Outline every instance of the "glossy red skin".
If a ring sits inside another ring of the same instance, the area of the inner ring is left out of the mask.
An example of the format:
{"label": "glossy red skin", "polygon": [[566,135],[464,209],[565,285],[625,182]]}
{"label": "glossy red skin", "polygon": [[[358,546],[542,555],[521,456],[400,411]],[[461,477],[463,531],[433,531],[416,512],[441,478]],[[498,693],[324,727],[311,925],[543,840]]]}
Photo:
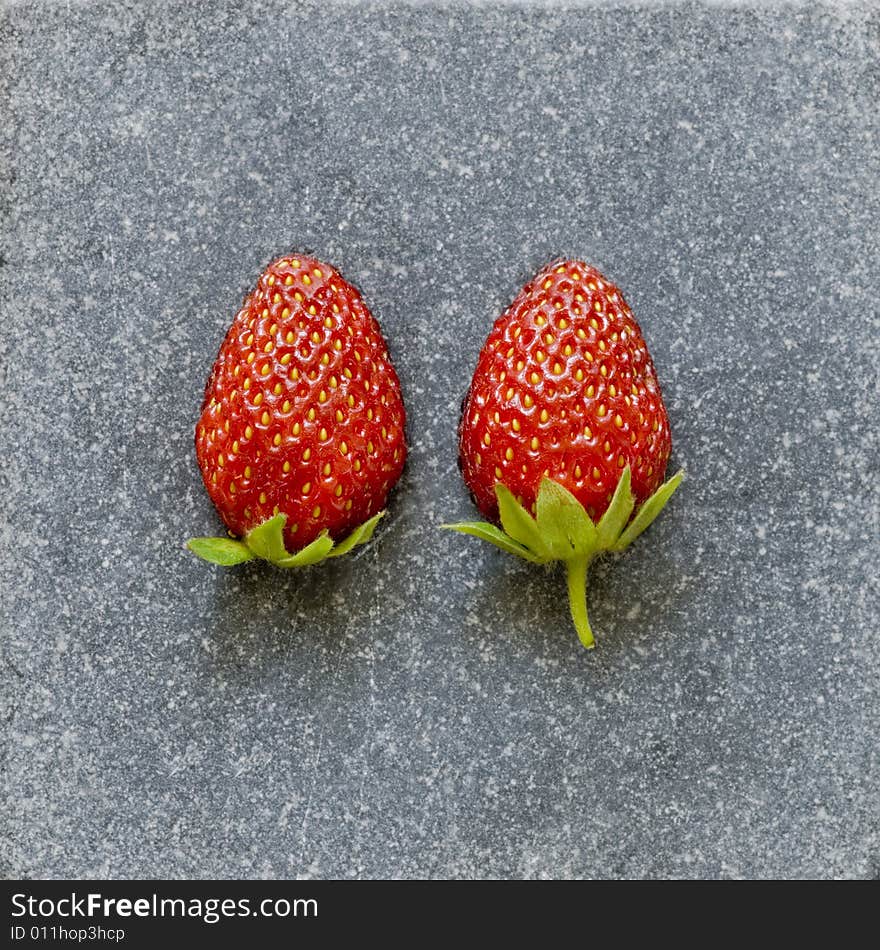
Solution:
{"label": "glossy red skin", "polygon": [[326,528],[338,540],[384,508],[389,491],[399,479],[406,459],[405,416],[399,383],[378,324],[357,291],[330,266],[304,255],[288,255],[270,264],[236,316],[221,347],[206,388],[202,412],[196,430],[196,453],[207,490],[229,530],[240,537],[278,512],[287,514],[285,542],[289,551],[301,549]]}
{"label": "glossy red skin", "polygon": [[637,505],[649,497],[662,482],[671,448],[669,422],[653,366],[640,329],[619,289],[593,268],[578,260],[556,261],[541,270],[497,320],[481,352],[460,422],[460,459],[463,475],[483,516],[498,522],[495,482],[502,482],[528,507],[533,507],[542,476],[547,476],[565,486],[597,520],[607,508],[624,466],[629,463]]}

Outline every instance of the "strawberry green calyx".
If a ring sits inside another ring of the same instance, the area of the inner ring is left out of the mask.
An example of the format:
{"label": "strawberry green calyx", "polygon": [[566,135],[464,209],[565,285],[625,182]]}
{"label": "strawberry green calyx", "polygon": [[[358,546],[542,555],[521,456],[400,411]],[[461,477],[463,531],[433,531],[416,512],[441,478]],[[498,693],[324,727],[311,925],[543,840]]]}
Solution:
{"label": "strawberry green calyx", "polygon": [[223,566],[231,566],[255,559],[263,559],[280,568],[299,568],[317,564],[328,558],[339,557],[349,553],[354,547],[369,542],[378,523],[385,514],[383,510],[356,528],[343,540],[337,544],[330,537],[326,530],[305,547],[294,553],[288,552],[284,544],[283,533],[287,518],[286,514],[280,513],[262,523],[247,534],[242,540],[220,537],[203,537],[190,539],[186,546],[199,557],[208,562]]}
{"label": "strawberry green calyx", "polygon": [[632,519],[635,500],[632,492],[630,466],[625,466],[610,504],[598,522],[593,522],[580,502],[564,487],[546,477],[541,480],[533,517],[503,484],[496,482],[495,489],[502,529],[486,522],[474,522],[446,525],[442,527],[481,538],[510,553],[539,564],[561,561],[566,565],[569,602],[572,617],[582,645],[591,650],[595,642],[588,618],[586,593],[588,568],[595,558],[604,552],[622,552],[654,521],[682,480],[684,472],[679,472],[658,488],[640,507]]}

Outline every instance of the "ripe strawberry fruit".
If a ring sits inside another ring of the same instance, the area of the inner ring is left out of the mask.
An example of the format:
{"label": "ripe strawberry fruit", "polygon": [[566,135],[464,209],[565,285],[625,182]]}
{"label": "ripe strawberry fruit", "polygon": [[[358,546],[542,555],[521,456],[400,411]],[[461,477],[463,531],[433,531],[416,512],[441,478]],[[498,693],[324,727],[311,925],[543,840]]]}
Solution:
{"label": "ripe strawberry fruit", "polygon": [[379,327],[360,295],[335,269],[308,256],[292,254],[271,262],[235,317],[220,349],[207,385],[202,411],[195,431],[196,452],[206,488],[230,533],[242,539],[198,538],[188,542],[194,553],[214,563],[235,564],[259,556],[283,567],[301,566],[342,554],[370,537],[405,463],[404,410],[399,383]]}
{"label": "ripe strawberry fruit", "polygon": [[590,561],[603,551],[622,551],[652,522],[679,484],[682,473],[661,485],[671,449],[669,422],[653,366],[640,329],[618,288],[582,261],[566,260],[549,264],[528,283],[495,324],[481,352],[460,422],[460,466],[479,510],[491,521],[447,526],[484,539],[533,562],[564,561],[567,567],[571,613],[584,647],[595,645],[586,610],[586,574]]}

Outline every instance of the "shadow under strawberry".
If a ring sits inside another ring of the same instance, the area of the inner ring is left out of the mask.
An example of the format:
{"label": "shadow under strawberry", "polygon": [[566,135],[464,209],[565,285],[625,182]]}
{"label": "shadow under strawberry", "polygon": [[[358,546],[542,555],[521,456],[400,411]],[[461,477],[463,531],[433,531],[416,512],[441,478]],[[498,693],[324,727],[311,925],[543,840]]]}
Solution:
{"label": "shadow under strawberry", "polygon": [[[346,650],[345,639],[352,631],[350,602],[357,599],[356,586],[357,565],[348,560],[325,564],[315,571],[280,572],[269,565],[256,562],[245,565],[239,572],[217,572],[210,626],[211,652],[214,664],[228,673],[236,669],[249,677],[271,675],[272,668],[287,665],[279,662],[304,650],[332,655]],[[347,596],[335,599],[333,592],[348,592]]]}

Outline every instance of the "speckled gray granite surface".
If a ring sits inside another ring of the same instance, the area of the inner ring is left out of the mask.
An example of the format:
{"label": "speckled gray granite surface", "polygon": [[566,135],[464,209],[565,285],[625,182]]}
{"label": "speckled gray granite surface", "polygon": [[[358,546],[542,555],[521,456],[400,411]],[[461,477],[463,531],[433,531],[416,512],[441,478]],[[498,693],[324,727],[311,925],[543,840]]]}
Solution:
{"label": "speckled gray granite surface", "polygon": [[[783,9],[278,5],[246,4],[4,3],[2,13],[2,501],[2,863],[7,876],[238,877],[876,876],[880,870],[878,735],[878,331],[880,20],[877,5]],[[434,526],[473,513],[454,461],[457,408],[490,322],[534,269],[559,252],[588,258],[623,286],[650,343],[667,397],[684,490],[627,558],[594,570],[591,611],[601,648],[586,654],[569,626],[562,579]],[[335,263],[365,292],[388,336],[409,407],[410,463],[378,540],[355,558],[296,576],[253,565],[222,572],[186,553],[183,539],[219,527],[194,465],[192,431],[210,362],[241,297],[272,254],[306,248]]]}

